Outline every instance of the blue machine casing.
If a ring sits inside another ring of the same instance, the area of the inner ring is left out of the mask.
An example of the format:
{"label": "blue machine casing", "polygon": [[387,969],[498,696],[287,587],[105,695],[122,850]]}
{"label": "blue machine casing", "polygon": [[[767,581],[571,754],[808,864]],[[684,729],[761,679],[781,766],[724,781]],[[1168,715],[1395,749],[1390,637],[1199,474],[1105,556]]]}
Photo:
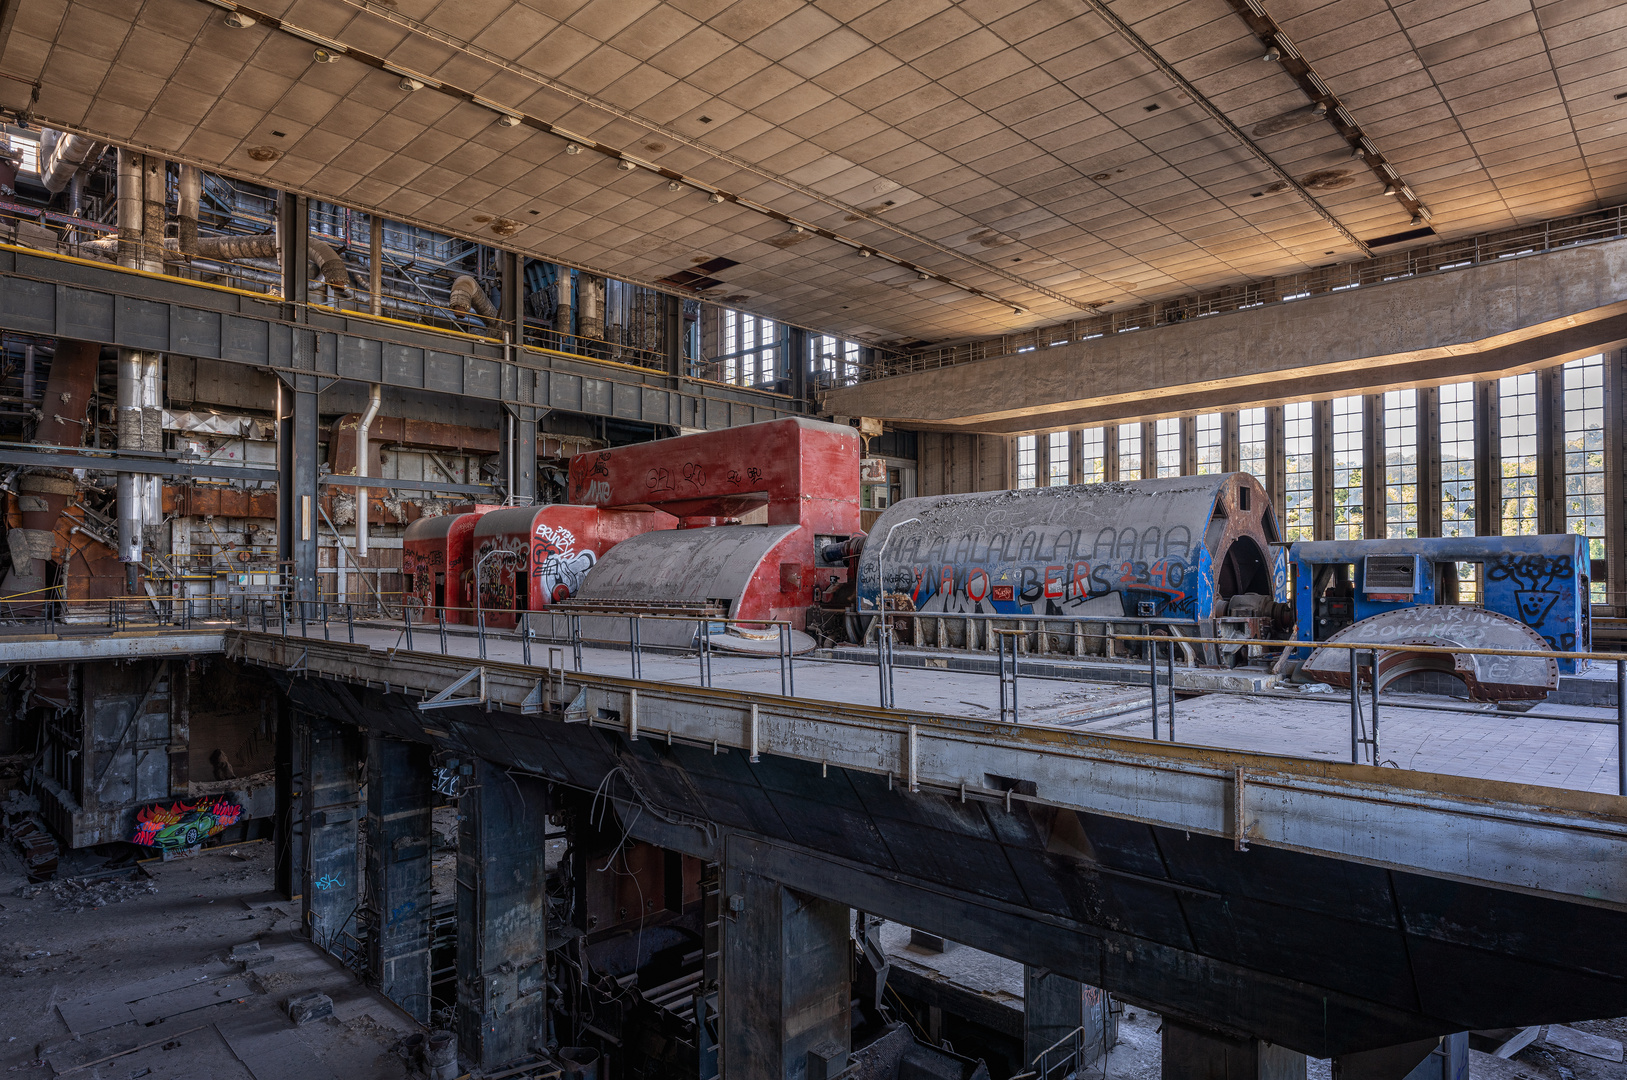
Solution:
{"label": "blue machine casing", "polygon": [[[1571,533],[1501,537],[1465,537],[1380,540],[1297,542],[1290,547],[1289,559],[1293,570],[1297,641],[1315,641],[1316,598],[1313,594],[1316,565],[1342,564],[1354,565],[1354,618],[1357,622],[1382,612],[1442,602],[1436,592],[1440,564],[1480,563],[1481,608],[1511,617],[1529,626],[1557,651],[1586,651],[1591,645],[1588,546],[1585,538]],[[1402,599],[1395,593],[1369,593],[1365,588],[1368,556],[1418,556],[1422,562],[1415,593]],[[1576,671],[1576,660],[1558,660],[1559,669],[1566,674]]]}

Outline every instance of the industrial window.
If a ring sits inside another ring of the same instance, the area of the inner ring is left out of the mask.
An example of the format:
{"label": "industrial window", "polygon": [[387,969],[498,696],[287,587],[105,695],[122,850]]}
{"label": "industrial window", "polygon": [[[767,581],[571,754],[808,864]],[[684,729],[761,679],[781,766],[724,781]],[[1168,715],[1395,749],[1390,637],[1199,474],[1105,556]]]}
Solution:
{"label": "industrial window", "polygon": [[1441,495],[1441,536],[1446,537],[1476,535],[1474,383],[1445,384],[1439,388]]}
{"label": "industrial window", "polygon": [[1307,402],[1284,405],[1284,439],[1285,539],[1290,542],[1315,540],[1313,442],[1314,421],[1312,404]]}
{"label": "industrial window", "polygon": [[1417,390],[1386,391],[1383,398],[1385,441],[1384,487],[1386,536],[1390,538],[1414,538],[1418,536],[1418,425]]}
{"label": "industrial window", "polygon": [[1333,540],[1358,540],[1364,538],[1363,474],[1364,447],[1363,400],[1359,395],[1332,399],[1333,507]]}
{"label": "industrial window", "polygon": [[1048,486],[1063,486],[1069,484],[1069,435],[1067,431],[1049,433],[1048,442],[1047,479]]}
{"label": "industrial window", "polygon": [[1538,533],[1537,464],[1537,375],[1532,373],[1499,379],[1500,426],[1499,443],[1501,467],[1501,533],[1506,536]]}
{"label": "industrial window", "polygon": [[828,335],[819,335],[814,338],[814,356],[813,360],[816,381],[825,386],[851,385],[858,380],[860,347],[858,343],[844,340]]}
{"label": "industrial window", "polygon": [[1181,464],[1182,451],[1181,442],[1180,422],[1178,418],[1167,418],[1156,421],[1155,434],[1155,476],[1160,477],[1180,476],[1182,471]]}
{"label": "industrial window", "polygon": [[1016,486],[1020,489],[1037,487],[1037,435],[1018,436],[1016,443]]}
{"label": "industrial window", "polygon": [[1105,482],[1105,429],[1101,427],[1082,429],[1079,433],[1081,449],[1080,461],[1081,469],[1080,483],[1090,484]]}
{"label": "industrial window", "polygon": [[1195,440],[1196,471],[1198,475],[1217,474],[1223,471],[1222,413],[1198,414],[1195,421]]}
{"label": "industrial window", "polygon": [[1267,428],[1265,407],[1238,410],[1239,460],[1240,469],[1253,475],[1264,485],[1267,480]]}
{"label": "industrial window", "polygon": [[[1596,354],[1563,365],[1565,531],[1587,537],[1590,561],[1604,560],[1605,556],[1604,417],[1603,355]],[[1590,575],[1592,603],[1607,603],[1606,582]]]}
{"label": "industrial window", "polygon": [[10,147],[18,157],[18,170],[24,173],[39,174],[39,142],[34,139],[13,135],[11,136],[0,136],[0,138],[6,138]]}
{"label": "industrial window", "polygon": [[1142,478],[1142,425],[1138,423],[1118,425],[1119,471],[1118,480],[1138,480]]}
{"label": "industrial window", "polygon": [[771,387],[777,378],[779,345],[777,327],[773,321],[730,309],[721,309],[720,316],[722,325],[723,365],[724,381],[737,385],[757,387]]}

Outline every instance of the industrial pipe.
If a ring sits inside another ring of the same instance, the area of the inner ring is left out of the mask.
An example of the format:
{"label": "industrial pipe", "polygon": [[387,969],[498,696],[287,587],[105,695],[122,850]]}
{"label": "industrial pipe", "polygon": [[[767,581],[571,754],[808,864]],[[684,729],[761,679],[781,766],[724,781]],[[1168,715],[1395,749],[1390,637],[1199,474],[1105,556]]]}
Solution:
{"label": "industrial pipe", "polygon": [[[143,369],[143,356],[139,350],[120,349],[117,363],[116,422],[118,446],[122,449],[142,449],[142,421],[141,388]],[[122,563],[139,563],[142,554],[143,490],[142,477],[138,474],[121,472],[117,475],[116,502],[118,525],[118,557]],[[121,150],[121,181],[124,155]],[[120,204],[124,201],[121,183]]]}
{"label": "industrial pipe", "polygon": [[382,245],[383,235],[382,220],[376,213],[370,216],[369,273],[370,314],[377,316],[382,315],[382,300],[383,296],[382,279],[382,264],[383,258]]}
{"label": "industrial pipe", "polygon": [[449,305],[454,312],[465,315],[472,309],[484,319],[493,320],[498,318],[498,311],[472,276],[462,275],[455,279],[451,287]]}
{"label": "industrial pipe", "polygon": [[[42,134],[40,172],[42,183],[53,194],[59,193],[67,187],[71,179],[87,164],[95,161],[99,155],[98,142],[89,136],[68,134],[54,131],[48,131]],[[47,148],[46,136],[56,135]]]}
{"label": "industrial pipe", "polygon": [[188,259],[196,257],[198,253],[198,221],[202,190],[202,172],[194,166],[182,163],[179,168],[177,209],[178,225],[177,247],[182,256]]}
{"label": "industrial pipe", "polygon": [[[357,466],[356,475],[360,478],[367,477],[369,466],[368,437],[371,423],[378,413],[381,405],[381,384],[371,384],[369,402],[359,421],[357,429]],[[356,549],[358,558],[365,557],[368,552],[368,488],[358,483],[357,487],[356,530]]]}
{"label": "industrial pipe", "polygon": [[[280,260],[275,233],[237,236],[197,237],[195,251],[188,255],[177,238],[167,238],[164,242],[165,250],[184,257],[223,261],[258,259]],[[319,271],[323,283],[340,295],[349,297],[351,289],[349,271],[341,255],[329,244],[313,235],[308,244],[310,265]],[[116,250],[120,241],[103,240],[91,241],[81,245],[81,249],[99,253],[109,253]]]}

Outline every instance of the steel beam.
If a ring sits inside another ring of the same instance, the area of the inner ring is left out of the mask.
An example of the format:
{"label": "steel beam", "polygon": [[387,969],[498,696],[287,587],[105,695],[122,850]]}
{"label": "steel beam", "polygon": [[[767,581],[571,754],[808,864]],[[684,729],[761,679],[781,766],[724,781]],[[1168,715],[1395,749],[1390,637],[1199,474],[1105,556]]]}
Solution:
{"label": "steel beam", "polygon": [[123,270],[113,266],[0,244],[0,329],[289,371],[294,368],[296,324],[315,332],[315,373],[321,376],[665,425],[712,428],[743,425],[804,412],[804,404],[775,393],[682,380],[675,390],[669,372],[600,361],[549,350],[513,347],[511,356],[499,341],[324,308],[301,308],[302,322],[288,319],[278,297]]}
{"label": "steel beam", "polygon": [[[1231,839],[1241,819],[1249,847],[1278,848],[1605,908],[1627,911],[1627,800],[1610,795],[1125,738],[973,719],[569,673],[563,695],[592,726],[626,734],[632,690],[639,694],[640,737],[707,747],[733,748],[870,774],[971,800],[1054,806]],[[380,650],[338,643],[285,641],[277,635],[235,630],[228,633],[231,655],[286,669],[308,648],[306,669],[312,676],[398,685],[410,680],[419,691],[437,692],[468,672],[466,658]],[[488,706],[504,712],[504,722],[546,735],[560,714],[521,716],[521,705],[536,689],[542,669],[487,662]],[[483,708],[438,713],[435,730],[476,735],[492,724]],[[1234,803],[1239,772],[1246,776],[1247,804],[1240,815]]]}

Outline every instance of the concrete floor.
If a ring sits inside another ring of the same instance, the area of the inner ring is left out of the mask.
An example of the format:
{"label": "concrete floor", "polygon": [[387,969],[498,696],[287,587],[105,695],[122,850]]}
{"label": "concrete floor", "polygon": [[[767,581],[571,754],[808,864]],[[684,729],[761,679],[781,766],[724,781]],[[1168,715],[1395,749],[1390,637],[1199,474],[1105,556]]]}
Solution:
{"label": "concrete floor", "polygon": [[[260,842],[145,866],[151,878],[94,885],[86,892],[63,880],[42,888],[27,886],[20,863],[7,847],[0,857],[0,976],[0,1070],[23,1078],[73,1075],[84,1080],[144,1077],[191,1080],[396,1080],[407,1076],[405,1061],[390,1048],[417,1026],[300,935],[299,904],[270,896],[272,845]],[[294,1026],[280,1008],[285,998],[317,989],[332,998],[335,1017]],[[226,959],[234,945],[255,941],[272,959],[245,972]]]}
{"label": "concrete floor", "polygon": [[[1387,695],[1380,709],[1380,764],[1403,769],[1601,792],[1617,791],[1616,729],[1609,724],[1571,722],[1568,718],[1614,721],[1614,709],[1542,703],[1522,713],[1477,706],[1475,712],[1449,712],[1392,705],[1390,701],[1463,707],[1465,702],[1425,695]],[[1176,734],[1180,742],[1296,757],[1350,761],[1350,719],[1348,698],[1286,687],[1270,695],[1205,693],[1176,701]],[[1145,686],[1026,677],[1019,684],[1021,722],[1061,726],[1131,738],[1153,737]],[[894,673],[896,700],[901,707],[975,719],[998,718],[999,684],[995,675],[933,668],[896,668]],[[878,705],[878,675],[873,665],[800,657],[793,666],[796,697],[868,706]],[[713,654],[714,686],[779,694],[782,670],[777,659]],[[641,664],[644,679],[699,686],[698,662],[694,656],[645,653]],[[583,667],[590,673],[630,676],[632,655],[624,649],[583,647]],[[405,647],[404,633],[395,627],[357,627],[355,640],[376,649]],[[489,658],[519,664],[523,653],[518,640],[488,634]],[[477,658],[478,644],[468,632],[448,634],[447,653]],[[414,649],[439,653],[439,636],[415,629]],[[531,659],[540,667],[549,663],[548,644],[535,641]],[[1160,737],[1170,738],[1161,710]],[[342,641],[343,626],[329,628]]]}

